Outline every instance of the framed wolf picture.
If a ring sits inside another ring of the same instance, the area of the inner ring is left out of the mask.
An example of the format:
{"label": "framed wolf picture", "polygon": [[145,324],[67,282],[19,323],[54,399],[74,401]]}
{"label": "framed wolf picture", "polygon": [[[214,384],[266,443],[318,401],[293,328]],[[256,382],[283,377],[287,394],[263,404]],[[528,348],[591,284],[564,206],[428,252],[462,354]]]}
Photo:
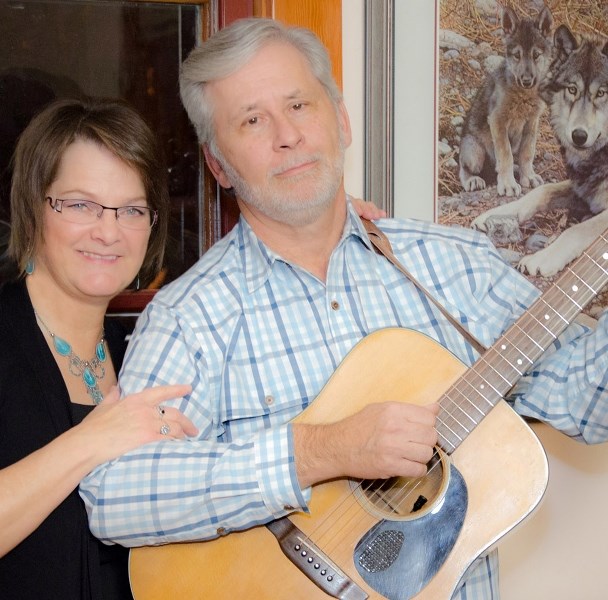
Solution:
{"label": "framed wolf picture", "polygon": [[[473,227],[486,232],[504,256],[543,290],[608,227],[608,3],[604,0],[590,0],[575,3],[564,0],[439,0],[437,111],[437,171],[436,220],[442,223]],[[593,317],[608,304],[608,291],[604,290],[585,311]]]}

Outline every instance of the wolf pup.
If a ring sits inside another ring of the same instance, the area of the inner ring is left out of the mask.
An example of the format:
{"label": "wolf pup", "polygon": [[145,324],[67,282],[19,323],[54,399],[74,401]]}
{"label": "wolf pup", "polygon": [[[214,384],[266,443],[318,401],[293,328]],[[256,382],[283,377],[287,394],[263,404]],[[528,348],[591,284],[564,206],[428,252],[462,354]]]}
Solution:
{"label": "wolf pup", "polygon": [[[489,73],[474,98],[464,123],[459,159],[461,184],[467,192],[486,188],[486,177],[490,176],[492,168],[496,169],[498,195],[519,196],[522,187],[535,187],[543,183],[542,178],[534,172],[533,165],[539,119],[546,105],[539,95],[539,86],[547,73],[551,62],[553,17],[546,6],[535,19],[519,19],[512,9],[504,8],[502,14],[502,25],[506,50],[505,61],[493,72]],[[514,178],[514,154],[519,166],[519,184]]]}
{"label": "wolf pup", "polygon": [[485,212],[473,221],[472,226],[486,231],[488,218],[495,216],[513,216],[521,223],[539,212],[545,212],[554,207],[565,207],[579,212],[584,209],[593,216],[568,228],[552,243],[540,251],[523,257],[519,264],[519,270],[548,277],[554,275],[582,253],[593,239],[599,236],[608,226],[608,39],[587,35],[578,40],[566,25],[560,25],[556,30],[554,39],[556,58],[543,94],[549,106],[552,127],[561,147],[569,180],[546,184],[533,190],[521,198]]}

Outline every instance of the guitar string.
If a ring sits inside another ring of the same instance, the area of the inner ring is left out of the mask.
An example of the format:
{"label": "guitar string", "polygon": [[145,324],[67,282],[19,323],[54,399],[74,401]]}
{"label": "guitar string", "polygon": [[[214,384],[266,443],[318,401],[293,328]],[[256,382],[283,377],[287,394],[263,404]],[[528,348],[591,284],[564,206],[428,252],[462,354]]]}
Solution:
{"label": "guitar string", "polygon": [[[411,492],[416,490],[419,486],[421,481],[419,480],[413,480],[416,482],[413,486],[409,484],[411,484],[411,480],[408,480],[408,484],[402,488],[408,491],[404,493],[404,497],[405,496],[411,495]],[[428,476],[436,467],[440,466],[441,462],[435,462],[429,471],[430,472],[427,474],[427,478]],[[529,340],[531,339],[529,335],[526,334],[524,330],[520,327],[519,326],[520,331],[524,334],[523,337]],[[366,493],[374,485],[372,481],[367,485],[367,489],[363,491]],[[550,338],[549,343],[555,338],[555,334],[551,334]],[[535,318],[533,314],[532,316],[533,320],[539,322],[539,320]],[[462,408],[456,403],[456,407],[460,409],[462,412]],[[549,333],[552,333],[547,330],[547,328],[543,326],[543,329]],[[452,417],[454,420],[453,412],[448,412]],[[566,295],[571,302],[573,301],[569,296],[567,293]],[[353,505],[357,504],[358,506],[358,501],[353,501]],[[595,292],[591,286],[586,286],[591,289],[591,291]],[[349,523],[345,523],[342,525],[342,529],[345,528],[343,527]],[[576,314],[581,311],[577,310],[573,312]],[[592,261],[598,266],[599,268],[599,266],[596,261]],[[333,512],[338,509],[337,505]],[[459,390],[456,390],[461,394],[463,393]],[[433,454],[436,458],[437,454],[437,453]],[[394,497],[392,497],[391,500],[394,501]],[[606,272],[605,271],[600,267],[602,271]],[[359,487],[361,487],[361,484],[359,484]],[[385,495],[389,493],[387,491]],[[454,387],[456,389],[457,389],[455,385]],[[467,399],[465,395],[465,400]],[[576,277],[580,279],[578,276]],[[541,324],[542,326],[542,322],[540,322]],[[377,491],[376,494],[377,496]],[[335,519],[334,522],[335,524]]]}
{"label": "guitar string", "polygon": [[[554,339],[557,336],[541,322],[530,310],[521,317],[523,318],[515,322],[514,334],[511,337],[517,338],[521,334],[521,338],[527,340],[543,352],[542,344],[546,344],[547,348]],[[344,507],[344,504],[350,499],[351,506],[346,509],[348,510],[353,507],[358,508],[360,503],[353,492],[357,492],[365,497],[368,502],[378,508],[378,505],[371,501],[367,495],[376,484],[383,480],[363,480],[347,493],[341,502],[336,503],[333,509],[315,528],[315,532],[339,510]],[[421,486],[424,479],[429,477],[435,469],[442,466],[441,458],[439,452],[435,451],[431,460],[432,464],[424,478],[398,478],[397,481],[406,479],[407,483],[400,488],[402,496],[397,502],[397,508],[402,508],[403,503]],[[474,424],[473,430],[478,423],[468,415],[459,403],[451,399],[447,393],[441,397],[447,401],[442,403],[442,410],[468,434],[470,430],[464,426],[454,414],[454,409],[458,410],[467,416]],[[587,289],[592,293],[592,297],[598,293],[606,282],[607,271],[601,265],[586,252],[582,254],[588,257],[596,268],[595,272],[599,269],[603,272],[597,279],[595,283],[595,287],[586,283],[586,278],[572,272],[575,277],[584,284]],[[540,346],[521,326],[522,320],[528,316],[545,330],[545,333],[549,339],[544,339]],[[451,389],[482,414],[482,418],[487,414],[480,410],[476,404],[472,402],[464,392],[458,388],[458,384],[462,381],[469,386],[477,393],[479,393],[478,389],[470,383],[465,375],[454,384]],[[576,308],[571,311],[574,317],[580,312],[582,308],[570,295],[557,285],[549,289],[548,292],[557,292],[558,297],[561,292],[567,298],[567,304],[570,308],[574,302]],[[395,496],[391,486],[388,490],[380,494],[376,491],[373,492],[386,507],[395,503]],[[345,521],[344,517],[347,512],[343,511],[340,528],[342,532],[358,514],[353,514]],[[522,353],[513,342],[510,342],[510,346],[504,349],[512,353],[514,349],[517,353],[516,359],[520,357]],[[483,366],[497,373],[497,370],[493,368],[491,364],[487,363],[487,359],[484,355],[479,362],[480,366]],[[557,316],[561,318],[561,314],[543,299],[542,302],[548,306]],[[494,390],[499,400],[504,396],[491,385],[488,380],[488,385]],[[475,373],[485,382],[487,378],[483,376],[479,369],[475,369]],[[516,369],[507,357],[506,362],[519,373],[519,369]],[[455,448],[454,444],[444,437],[445,441]],[[497,356],[501,354],[493,347],[492,349]],[[342,536],[333,535],[333,539],[341,539]],[[310,540],[314,532],[311,532],[306,538]],[[531,309],[540,306],[540,304],[535,303]],[[523,354],[531,364],[532,362],[524,352]],[[443,425],[445,419],[437,417]],[[590,262],[584,265],[593,268]],[[321,547],[320,542],[315,542],[320,549]],[[333,519],[334,526],[339,520]],[[564,320],[570,321],[572,317],[568,317]],[[459,443],[463,440],[458,435]],[[362,481],[369,481],[365,486]],[[346,483],[347,489],[352,484]],[[491,404],[490,410],[496,405]],[[388,499],[389,493],[394,494]],[[449,405],[449,409],[443,405]],[[399,512],[393,509],[393,513]],[[383,485],[378,486],[382,489]],[[562,302],[566,302],[562,298]],[[381,513],[383,509],[379,509]]]}
{"label": "guitar string", "polygon": [[[526,354],[525,348],[529,346],[540,356],[556,337],[555,333],[547,328],[535,315],[533,308],[539,309],[541,303],[537,303],[519,319],[515,322],[512,330],[510,329],[500,348],[503,352],[502,357],[495,347],[490,350],[506,361],[519,377],[532,366],[535,361]],[[581,259],[583,266],[580,274],[569,268],[570,275],[583,284],[587,291],[582,293],[583,298],[580,305],[575,294],[581,290],[574,288],[575,284],[570,282],[572,294],[563,289],[563,277],[556,283],[553,293],[565,295],[565,299],[561,297],[561,304],[567,306],[569,310],[550,308],[561,318],[562,314],[570,313],[565,321],[570,322],[601,289],[605,285],[607,272],[588,252],[584,252]],[[453,400],[448,393],[443,396],[450,401],[452,407],[446,411],[445,402],[441,409],[467,434],[463,437],[456,435],[460,444],[478,423],[463,408],[461,403]],[[482,414],[482,419],[486,414],[457,387],[463,381],[473,391],[486,399],[479,391],[478,386],[472,384],[467,373],[453,386],[453,390],[462,396],[464,400]],[[532,320],[546,332],[540,344],[528,334],[524,325],[525,320]],[[478,376],[496,392],[497,401],[504,397],[503,393],[496,390],[482,374],[480,369],[473,369],[470,373]],[[466,416],[474,425],[470,431],[455,414],[454,408]],[[412,486],[406,485],[403,489],[403,501],[409,500],[412,491],[416,491],[417,485]],[[487,367],[500,375],[497,370],[488,362],[485,354],[479,365]],[[593,284],[586,283],[591,278],[582,274],[591,271],[597,277]],[[441,463],[435,462],[429,470],[427,476]],[[522,357],[528,362],[528,369],[520,364]],[[490,410],[495,406],[495,402],[489,402]],[[444,419],[438,417],[439,421],[447,427]],[[543,304],[547,304],[546,295],[543,299]],[[394,494],[390,500],[394,502]],[[454,444],[445,438],[455,448]],[[527,341],[524,345],[521,340]],[[598,273],[597,269],[603,272]]]}
{"label": "guitar string", "polygon": [[[534,311],[530,310],[514,323],[514,329],[509,331],[507,337],[511,346],[501,345],[503,352],[508,350],[516,355],[512,359],[508,352],[502,357],[520,377],[526,370],[520,364],[517,368],[513,363],[517,363],[523,356],[531,367],[534,361],[527,355],[524,349],[529,343],[523,344],[519,341],[509,339],[518,337],[531,343],[536,349],[537,354],[541,355],[557,336],[551,331],[534,315]],[[562,298],[561,303],[566,303],[571,313],[565,321],[569,321],[581,311],[591,298],[598,294],[606,282],[607,271],[593,259],[588,252],[582,254],[589,259],[581,258],[584,266],[580,275],[570,268],[570,274],[583,284],[588,291],[580,295],[591,296],[582,300],[582,305],[575,300],[577,289],[571,288],[574,294],[565,291],[560,285],[562,277],[556,285],[554,291],[567,297],[567,301]],[[443,413],[447,412],[453,423],[457,424],[465,433],[464,438],[455,433],[439,415],[438,421],[452,431],[458,439],[458,443],[462,442],[471,431],[478,423],[463,409],[462,404],[452,399],[449,393],[443,395],[451,404],[451,409],[447,410],[442,405]],[[464,400],[484,416],[486,416],[472,400],[458,388],[458,384],[462,382],[466,385],[470,386],[472,391],[483,397],[479,392],[478,386],[471,383],[469,373],[480,376],[481,380],[488,383],[497,393],[497,401],[502,398],[503,394],[497,391],[482,374],[480,369],[475,368],[464,376],[453,386],[453,390],[462,396]],[[542,327],[549,336],[544,338],[540,344],[531,336],[527,332],[522,323],[526,320],[532,320]],[[473,427],[470,431],[455,414],[454,408],[466,416],[473,423]],[[588,278],[581,274],[583,270],[592,270],[597,277],[593,284],[587,283]],[[412,501],[408,497],[412,491],[416,491],[416,485],[409,490],[406,485],[403,489],[404,501]],[[559,310],[551,307],[558,317],[565,313],[565,309]],[[498,371],[488,362],[485,366],[498,373]],[[479,364],[487,363],[487,358],[485,354]],[[443,436],[449,444],[456,448],[452,441]],[[429,473],[441,463],[434,463]],[[490,402],[490,411],[496,403]],[[547,304],[545,296],[542,303]],[[496,351],[494,346],[489,352]],[[598,268],[603,272],[599,275]],[[390,500],[395,500],[393,495]],[[537,303],[536,308],[541,305]]]}
{"label": "guitar string", "polygon": [[[555,338],[557,334],[550,330],[535,316],[534,311],[530,310],[523,315],[514,325],[514,329],[507,338],[522,338],[514,342],[509,339],[511,347],[502,344],[501,349],[516,353],[512,359],[507,351],[503,357],[519,376],[527,370],[520,364],[521,370],[512,363],[520,362],[522,355],[531,367],[534,361],[526,353],[524,348],[532,343],[532,347],[536,347],[536,354],[542,354]],[[588,291],[580,295],[589,297],[582,299],[582,305],[577,302],[576,294],[579,290],[574,287],[574,282],[570,285],[574,294],[565,291],[562,286],[563,277],[556,285],[554,292],[563,294],[567,300],[561,299],[562,305],[566,302],[570,315],[566,318],[568,322],[581,311],[591,298],[598,294],[606,282],[607,271],[593,259],[589,253],[583,253],[587,257],[582,259],[584,267],[580,269],[581,275],[570,268],[570,274],[576,278]],[[466,432],[465,438],[471,431],[455,416],[454,407],[462,413],[473,422],[474,428],[478,423],[464,410],[459,402],[453,401],[448,394],[446,398],[452,402],[452,408],[446,411],[444,405],[443,410]],[[545,335],[540,344],[531,336],[527,332],[522,323],[527,320],[535,321],[549,336]],[[453,389],[464,397],[467,402],[485,416],[476,404],[455,385]],[[460,381],[470,386],[475,393],[479,393],[478,389],[469,381],[470,377],[464,376]],[[588,273],[591,269],[596,278],[593,284],[586,283],[591,277],[582,275],[584,269]],[[404,502],[412,491],[416,491],[416,486],[410,487],[404,486]],[[471,372],[481,377],[482,381],[487,381],[478,368]],[[557,310],[552,306],[553,311],[559,316],[566,313],[565,309]],[[441,463],[434,463],[428,474],[436,467]],[[497,400],[503,397],[503,393],[497,393]],[[483,356],[482,363],[487,363],[487,357]],[[495,403],[490,403],[490,410],[494,407]],[[496,371],[491,364],[487,364],[492,370]],[[526,344],[521,344],[521,339],[526,340]],[[457,435],[459,442],[464,439]],[[547,304],[545,296],[542,303]],[[440,422],[446,422],[439,417]],[[597,268],[603,273],[598,273]],[[395,500],[393,495],[390,500]]]}

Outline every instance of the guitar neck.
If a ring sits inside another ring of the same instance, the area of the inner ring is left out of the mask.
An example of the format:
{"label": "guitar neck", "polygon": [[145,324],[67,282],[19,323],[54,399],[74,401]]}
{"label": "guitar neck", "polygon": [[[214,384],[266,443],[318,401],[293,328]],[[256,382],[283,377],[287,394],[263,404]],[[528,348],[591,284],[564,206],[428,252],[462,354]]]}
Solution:
{"label": "guitar neck", "polygon": [[523,374],[527,372],[554,341],[601,290],[608,281],[608,229],[598,238],[587,249],[531,306],[477,361],[472,367],[449,388],[439,400],[440,410],[436,428],[439,435],[439,446],[448,454],[452,453],[481,421],[508,392]]}

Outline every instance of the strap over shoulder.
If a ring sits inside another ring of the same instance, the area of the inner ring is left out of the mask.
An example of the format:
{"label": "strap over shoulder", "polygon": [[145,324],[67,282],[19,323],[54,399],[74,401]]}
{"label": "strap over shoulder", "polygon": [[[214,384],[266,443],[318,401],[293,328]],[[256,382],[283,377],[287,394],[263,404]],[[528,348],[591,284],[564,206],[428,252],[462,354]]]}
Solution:
{"label": "strap over shoulder", "polygon": [[369,237],[377,252],[383,255],[415,285],[442,313],[448,320],[478,352],[481,355],[485,353],[486,347],[478,340],[441,305],[412,275],[398,260],[393,253],[390,242],[387,237],[372,221],[361,218]]}

